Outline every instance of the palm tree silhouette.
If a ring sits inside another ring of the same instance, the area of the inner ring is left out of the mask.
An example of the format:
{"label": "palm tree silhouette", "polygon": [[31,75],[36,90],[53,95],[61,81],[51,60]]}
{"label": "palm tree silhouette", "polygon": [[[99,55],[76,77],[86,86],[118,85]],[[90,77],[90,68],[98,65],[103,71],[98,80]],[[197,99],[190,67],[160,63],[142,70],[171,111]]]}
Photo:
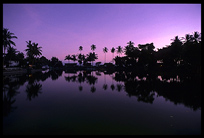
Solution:
{"label": "palm tree silhouette", "polygon": [[131,41],[130,41],[126,44],[133,45],[135,44]]}
{"label": "palm tree silhouette", "polygon": [[76,59],[77,61],[76,55],[73,54],[71,57],[71,58],[74,62],[75,64]]}
{"label": "palm tree silhouette", "polygon": [[81,55],[81,51],[83,50],[83,47],[81,46],[79,46],[79,50]]}
{"label": "palm tree silhouette", "polygon": [[96,45],[92,44],[91,46],[91,50],[94,51],[96,49]]}
{"label": "palm tree silhouette", "polygon": [[[3,41],[4,55],[5,57],[5,51],[9,45],[10,48],[11,46],[12,45],[16,46],[16,44],[10,39],[16,38],[17,39],[16,35],[15,37],[13,32],[12,34],[10,31],[9,32],[7,28],[3,28]],[[4,59],[3,61],[3,66],[4,64]]]}
{"label": "palm tree silhouette", "polygon": [[94,62],[97,58],[98,60],[98,56],[95,52],[91,53],[91,51],[88,55],[87,53],[87,56],[86,60],[92,62],[92,67],[93,65],[93,60]]}
{"label": "palm tree silhouette", "polygon": [[6,53],[5,59],[11,61],[12,60],[16,61],[17,57],[16,53],[20,51],[16,51],[16,49],[10,46],[9,46],[7,50],[7,55]]}
{"label": "palm tree silhouette", "polygon": [[119,55],[120,58],[120,54],[124,51],[123,50],[121,46],[119,46],[115,49],[117,49],[117,52]]}
{"label": "palm tree silhouette", "polygon": [[[96,49],[96,45],[92,44],[91,47],[92,52],[93,50],[93,54],[95,54],[94,51]],[[92,67],[93,65],[93,60],[92,62]]]}
{"label": "palm tree silhouette", "polygon": [[199,43],[197,42],[201,39],[200,36],[199,32],[194,32],[193,36],[194,40],[194,42]]}
{"label": "palm tree silhouette", "polygon": [[[113,47],[112,46],[111,53],[113,53],[112,60],[114,57],[115,48]],[[113,61],[114,63],[114,60]]]}
{"label": "palm tree silhouette", "polygon": [[43,47],[38,47],[38,43],[32,43],[32,45],[30,39],[28,43],[26,40],[27,45],[27,49],[24,50],[27,52],[27,56],[30,58],[31,64],[32,66],[34,63],[34,61],[36,57],[42,55],[41,51],[42,52],[41,48]]}
{"label": "palm tree silhouette", "polygon": [[185,37],[180,38],[185,41],[184,42],[184,43],[188,43],[193,40],[193,36],[189,34],[186,34]]}
{"label": "palm tree silhouette", "polygon": [[108,48],[106,46],[105,48],[104,46],[103,51],[105,54],[105,62],[103,63],[106,63],[106,53],[108,52]]}
{"label": "palm tree silhouette", "polygon": [[70,59],[71,61],[71,56],[69,55],[68,54],[65,58],[65,60],[68,60],[68,64]]}

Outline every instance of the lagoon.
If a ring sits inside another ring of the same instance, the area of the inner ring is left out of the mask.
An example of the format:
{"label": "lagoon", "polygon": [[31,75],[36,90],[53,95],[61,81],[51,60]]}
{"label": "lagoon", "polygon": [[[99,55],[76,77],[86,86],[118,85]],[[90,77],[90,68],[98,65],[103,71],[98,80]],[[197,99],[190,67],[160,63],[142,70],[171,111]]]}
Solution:
{"label": "lagoon", "polygon": [[195,89],[193,94],[186,91],[195,87],[186,86],[185,80],[180,78],[162,79],[163,76],[146,75],[140,76],[131,73],[121,72],[114,72],[84,71],[69,71],[58,70],[54,71],[46,71],[15,76],[4,76],[3,91],[3,134],[6,135],[201,135],[201,107],[200,103],[201,99],[199,89]]}

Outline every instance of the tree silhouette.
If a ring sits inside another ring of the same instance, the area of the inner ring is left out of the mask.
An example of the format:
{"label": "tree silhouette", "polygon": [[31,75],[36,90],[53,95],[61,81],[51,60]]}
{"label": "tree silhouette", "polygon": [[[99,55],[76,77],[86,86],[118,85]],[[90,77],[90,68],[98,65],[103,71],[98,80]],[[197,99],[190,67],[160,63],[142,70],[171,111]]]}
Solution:
{"label": "tree silhouette", "polygon": [[106,46],[105,48],[104,46],[103,51],[105,54],[105,58],[104,63],[106,63],[106,53],[108,52],[108,48]]}
{"label": "tree silhouette", "polygon": [[71,60],[75,61],[74,62],[75,64],[76,59],[77,61],[76,55],[73,54],[71,57]]}
{"label": "tree silhouette", "polygon": [[81,46],[79,46],[80,55],[79,53],[78,57],[78,61],[81,67],[81,65],[83,60],[82,57],[83,59],[81,52],[83,49],[83,47]]}
{"label": "tree silhouette", "polygon": [[92,67],[93,65],[93,60],[94,62],[97,58],[98,59],[97,53],[96,55],[94,51],[93,53],[91,53],[87,54],[87,56],[86,60],[92,62]]}
{"label": "tree silhouette", "polygon": [[193,37],[194,42],[197,43],[201,40],[201,36],[200,36],[199,32],[195,31],[197,32],[194,32]]}
{"label": "tree silhouette", "polygon": [[119,58],[120,56],[120,54],[123,53],[123,48],[120,46],[119,46],[116,48],[117,50],[118,55],[119,53]]}
{"label": "tree silhouette", "polygon": [[130,46],[135,44],[131,41],[130,40],[127,44],[131,45]]}
{"label": "tree silhouette", "polygon": [[79,46],[79,50],[81,55],[81,51],[83,50],[83,47],[81,46]]}
{"label": "tree silhouette", "polygon": [[24,53],[20,52],[18,52],[18,54],[16,56],[17,61],[19,61],[19,65],[20,67],[24,65],[26,65],[24,57]]}
{"label": "tree silhouette", "polygon": [[95,53],[94,50],[95,52],[96,46],[97,45],[92,44],[91,46],[91,50],[94,52],[92,54],[90,54],[89,59],[90,60],[92,61],[92,67],[93,65],[93,60],[94,62],[96,58],[95,59],[96,55]]}
{"label": "tree silhouette", "polygon": [[[16,35],[15,37],[13,32],[12,34],[7,28],[3,28],[3,41],[4,55],[5,57],[5,51],[9,45],[10,48],[12,44],[13,45],[16,46],[16,44],[10,39],[16,38],[17,39]],[[4,62],[4,60],[2,61]],[[2,64],[4,65],[4,63]]]}
{"label": "tree silhouette", "polygon": [[[114,52],[115,52],[115,48],[113,47],[111,48],[111,53],[113,53],[113,55],[112,55],[112,59],[114,59]],[[114,60],[113,61],[114,61]]]}
{"label": "tree silhouette", "polygon": [[28,53],[26,53],[30,60],[30,64],[33,65],[34,65],[35,58],[41,55],[42,55],[42,51],[41,48],[43,47],[38,47],[38,43],[32,43],[32,45],[30,39],[28,43],[26,40],[27,45],[27,49],[24,50]]}
{"label": "tree silhouette", "polygon": [[140,50],[139,58],[138,60],[138,64],[142,69],[147,71],[148,70],[152,70],[156,63],[155,53],[154,48],[155,48],[153,43],[149,43],[145,44],[139,44],[138,46]]}
{"label": "tree silhouette", "polygon": [[181,57],[181,61],[183,61],[180,63],[183,68],[183,70],[188,71],[188,73],[194,73],[192,72],[197,73],[201,72],[201,51],[200,53],[201,49],[201,34],[197,33],[199,32],[194,32],[194,34],[192,35],[186,35],[184,43],[182,47]]}
{"label": "tree silhouette", "polygon": [[70,59],[71,61],[71,56],[70,55],[66,55],[68,56],[65,56],[65,60],[68,60],[68,64]]}
{"label": "tree silhouette", "polygon": [[50,66],[55,67],[62,67],[63,66],[62,61],[61,61],[56,57],[52,57],[50,62]]}
{"label": "tree silhouette", "polygon": [[16,51],[16,49],[10,46],[9,46],[7,50],[7,53],[5,57],[5,60],[11,61],[12,60],[17,61],[17,58],[16,55],[17,57],[16,53],[20,51]]}
{"label": "tree silhouette", "polygon": [[92,44],[91,47],[91,51],[92,49],[93,53],[96,48],[96,45]]}
{"label": "tree silhouette", "polygon": [[79,54],[78,57],[78,61],[80,65],[81,67],[81,65],[84,61],[85,59],[85,55],[81,54]]}

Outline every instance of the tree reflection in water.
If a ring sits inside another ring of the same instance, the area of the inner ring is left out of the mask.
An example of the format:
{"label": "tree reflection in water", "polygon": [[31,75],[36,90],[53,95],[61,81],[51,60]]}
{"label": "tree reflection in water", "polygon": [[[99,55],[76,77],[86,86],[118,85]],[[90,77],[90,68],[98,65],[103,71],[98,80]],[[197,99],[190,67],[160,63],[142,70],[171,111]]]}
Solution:
{"label": "tree reflection in water", "polygon": [[[138,101],[146,102],[149,103],[153,103],[154,99],[154,95],[157,94],[158,96],[162,96],[167,100],[169,100],[175,104],[177,104],[181,103],[193,109],[194,110],[200,109],[201,107],[201,79],[199,75],[197,74],[185,74],[174,72],[169,72],[161,74],[159,74],[152,72],[137,72],[139,73],[133,72],[124,71],[122,72],[116,72],[115,75],[114,79],[118,82],[124,82],[124,86],[125,92],[127,92],[129,97],[134,96],[136,96]],[[118,90],[118,85],[117,88]]]}
{"label": "tree reflection in water", "polygon": [[[137,100],[143,102],[152,104],[156,96],[154,95],[161,96],[175,104],[182,104],[194,110],[201,109],[201,76],[198,74],[185,74],[173,72],[169,73],[140,72],[122,71],[118,71],[116,72],[112,72],[108,74],[112,80],[112,84],[110,85],[110,89],[108,89],[108,84],[106,84],[106,78],[104,78],[104,83],[98,88],[108,91],[113,91],[115,90],[119,92],[123,91],[127,93],[127,96],[131,97],[133,96],[137,97]],[[3,79],[3,116],[7,116],[12,111],[17,108],[13,106],[16,100],[15,96],[20,93],[18,88],[26,83],[24,82],[28,82],[26,89],[27,97],[30,101],[34,98],[38,97],[42,92],[42,85],[39,81],[46,81],[47,78],[51,78],[53,80],[57,80],[62,74],[63,70],[55,70],[57,71],[39,72],[31,74],[27,74],[16,76],[5,76]],[[101,74],[103,72],[96,71],[94,76],[94,72],[86,71],[81,71],[79,72],[75,71],[74,75],[63,76],[68,83],[76,82],[79,83],[79,91],[83,90],[81,83],[85,83],[90,85],[90,92],[92,93],[96,92],[95,84],[97,83],[98,77],[102,77]]]}
{"label": "tree reflection in water", "polygon": [[38,94],[43,92],[41,92],[42,88],[42,84],[35,82],[32,84],[28,84],[26,87],[27,98],[28,98],[30,102],[31,100],[32,99],[36,97],[38,97]]}

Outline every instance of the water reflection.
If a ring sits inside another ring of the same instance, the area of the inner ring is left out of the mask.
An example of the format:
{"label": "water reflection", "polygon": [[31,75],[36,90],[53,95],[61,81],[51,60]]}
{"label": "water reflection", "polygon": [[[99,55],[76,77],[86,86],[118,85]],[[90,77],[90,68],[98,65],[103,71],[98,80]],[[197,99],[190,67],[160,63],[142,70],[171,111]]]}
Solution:
{"label": "water reflection", "polygon": [[[152,104],[155,100],[155,96],[161,96],[175,104],[182,104],[194,110],[201,109],[201,89],[200,76],[190,75],[186,76],[181,74],[166,74],[146,73],[142,72],[138,73],[136,72],[120,71],[116,72],[84,71],[75,71],[65,71],[64,80],[68,83],[78,82],[78,91],[84,91],[82,83],[87,83],[90,87],[90,92],[95,93],[97,89],[101,89],[105,91],[112,91],[116,90],[118,92],[125,91],[129,97],[135,96],[139,102],[143,102]],[[9,116],[7,115],[18,107],[13,106],[16,100],[15,98],[19,93],[19,87],[26,84],[26,91],[27,97],[29,101],[38,97],[42,94],[42,90],[43,86],[41,82],[43,82],[50,78],[54,81],[58,80],[60,76],[62,76],[64,70],[53,70],[51,71],[42,72],[38,72],[31,74],[27,74],[16,76],[4,76],[3,81],[3,116]],[[103,83],[96,87],[99,77],[103,77]],[[111,83],[107,83],[107,77],[112,78]]]}
{"label": "water reflection", "polygon": [[30,100],[34,98],[39,96],[37,95],[43,92],[41,92],[42,88],[42,84],[35,82],[31,84],[28,84],[26,87],[27,98],[28,96],[29,101],[32,101]]}

